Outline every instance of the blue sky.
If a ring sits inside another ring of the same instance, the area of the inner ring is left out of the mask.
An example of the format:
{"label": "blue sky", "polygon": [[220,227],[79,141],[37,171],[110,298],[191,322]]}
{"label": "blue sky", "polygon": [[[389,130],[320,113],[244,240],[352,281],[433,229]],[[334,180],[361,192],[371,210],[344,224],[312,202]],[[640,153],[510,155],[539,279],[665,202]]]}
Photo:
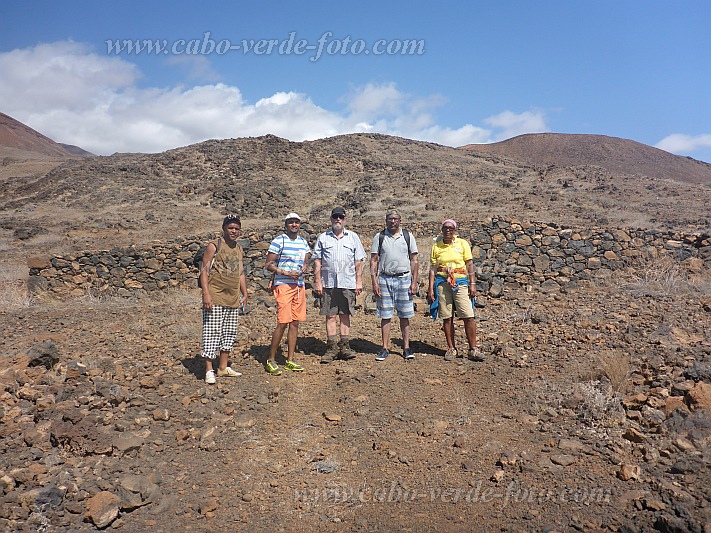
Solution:
{"label": "blue sky", "polygon": [[[58,141],[78,145],[97,154],[120,152],[156,152],[212,138],[255,136],[270,133],[297,141],[363,131],[384,133],[453,146],[496,141],[531,132],[593,133],[630,139],[711,163],[711,31],[711,3],[706,1],[577,1],[573,0],[436,2],[399,1],[321,2],[186,2],[182,0],[143,2],[3,0],[0,6],[0,110]],[[110,52],[108,41],[156,41],[167,53]]]}

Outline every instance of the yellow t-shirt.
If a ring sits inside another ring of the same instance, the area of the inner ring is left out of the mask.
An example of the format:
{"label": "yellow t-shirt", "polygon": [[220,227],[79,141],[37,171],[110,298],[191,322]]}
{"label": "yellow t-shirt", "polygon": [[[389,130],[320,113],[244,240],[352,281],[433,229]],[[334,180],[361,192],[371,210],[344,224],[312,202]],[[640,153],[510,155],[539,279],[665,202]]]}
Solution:
{"label": "yellow t-shirt", "polygon": [[[431,264],[437,266],[437,270],[441,270],[447,267],[452,269],[466,271],[466,261],[473,259],[470,245],[467,240],[455,237],[451,244],[445,244],[442,239],[443,238],[439,236],[432,248],[430,258]],[[462,278],[468,275],[465,273],[455,273],[454,278]]]}

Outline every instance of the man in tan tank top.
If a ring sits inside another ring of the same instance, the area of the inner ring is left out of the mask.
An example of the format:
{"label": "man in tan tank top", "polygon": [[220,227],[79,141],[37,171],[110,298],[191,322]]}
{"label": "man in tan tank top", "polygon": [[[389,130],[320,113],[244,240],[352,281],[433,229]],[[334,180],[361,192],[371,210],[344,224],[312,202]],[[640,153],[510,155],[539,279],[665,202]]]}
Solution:
{"label": "man in tan tank top", "polygon": [[[200,285],[202,289],[203,314],[202,355],[206,364],[206,372],[205,383],[214,384],[217,376],[237,377],[242,375],[227,365],[237,333],[239,307],[246,305],[248,296],[243,264],[243,251],[241,246],[236,242],[241,232],[241,221],[238,215],[227,215],[223,221],[221,238],[208,244],[203,257],[203,267],[200,273]],[[218,369],[214,371],[213,364],[219,350]]]}

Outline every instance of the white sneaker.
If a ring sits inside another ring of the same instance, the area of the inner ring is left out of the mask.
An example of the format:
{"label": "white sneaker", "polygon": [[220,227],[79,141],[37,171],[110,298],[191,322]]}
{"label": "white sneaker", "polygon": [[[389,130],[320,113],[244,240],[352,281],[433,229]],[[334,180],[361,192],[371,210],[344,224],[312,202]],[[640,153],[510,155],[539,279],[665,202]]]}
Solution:
{"label": "white sneaker", "polygon": [[225,376],[238,377],[242,375],[243,374],[239,372],[232,369],[231,367],[227,366],[224,370],[220,370],[219,367],[217,371],[217,376]]}
{"label": "white sneaker", "polygon": [[205,383],[208,384],[214,384],[216,383],[216,379],[214,370],[211,370],[206,372]]}

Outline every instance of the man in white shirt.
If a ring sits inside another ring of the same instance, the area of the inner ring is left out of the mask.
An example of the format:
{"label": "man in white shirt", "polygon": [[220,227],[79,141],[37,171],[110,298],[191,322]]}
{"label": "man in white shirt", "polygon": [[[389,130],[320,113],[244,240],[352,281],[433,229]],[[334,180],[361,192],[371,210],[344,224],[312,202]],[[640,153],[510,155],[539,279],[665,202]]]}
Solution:
{"label": "man in white shirt", "polygon": [[362,273],[366,254],[359,237],[355,232],[345,229],[346,214],[343,207],[335,207],[331,213],[331,229],[319,235],[314,248],[314,292],[317,297],[322,297],[321,315],[326,317],[327,349],[321,359],[321,363],[329,363],[338,358],[346,360],[357,357],[349,345],[350,318],[354,310],[356,296],[363,292]]}

